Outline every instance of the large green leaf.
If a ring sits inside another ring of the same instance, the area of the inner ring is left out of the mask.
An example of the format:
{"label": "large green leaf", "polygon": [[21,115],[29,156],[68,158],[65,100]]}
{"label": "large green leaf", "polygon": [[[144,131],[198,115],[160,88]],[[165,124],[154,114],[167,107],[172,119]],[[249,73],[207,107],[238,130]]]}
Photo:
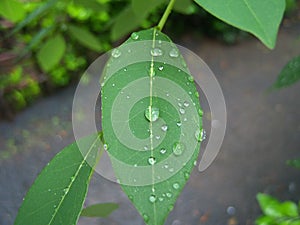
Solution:
{"label": "large green leaf", "polygon": [[25,11],[23,7],[23,4],[18,1],[14,0],[1,0],[0,3],[0,15],[13,22],[16,22],[22,20],[25,15]]}
{"label": "large green leaf", "polygon": [[66,44],[64,38],[59,34],[54,37],[49,39],[42,45],[40,50],[37,53],[37,59],[40,66],[43,71],[46,72],[50,71],[53,68],[59,63],[63,56],[66,48]]}
{"label": "large green leaf", "polygon": [[65,148],[52,159],[39,175],[25,197],[16,219],[14,225],[58,225],[56,224],[71,225],[76,224],[81,211],[84,200],[86,196],[89,181],[93,170],[92,166],[96,164],[98,156],[98,151],[100,144],[100,139],[99,135],[95,134],[80,140],[81,146],[86,146],[86,150],[82,148],[79,150],[78,146],[74,143]]}
{"label": "large green leaf", "polygon": [[285,0],[237,0],[233,1],[215,0],[193,0],[206,10],[218,18],[238,28],[249,32],[253,34],[262,41],[265,45],[271,49],[275,47],[276,39],[279,26],[282,19],[285,8]]}
{"label": "large green leaf", "polygon": [[71,36],[75,38],[79,43],[86,47],[92,49],[90,50],[99,51],[103,49],[99,40],[96,36],[86,29],[78,26],[73,25],[69,25],[68,28],[69,31]]}
{"label": "large green leaf", "polygon": [[102,85],[102,127],[109,154],[117,178],[122,188],[142,216],[147,225],[161,225],[173,207],[190,174],[198,155],[203,132],[202,126],[201,113],[197,91],[194,82],[178,49],[167,36],[155,29],[149,29],[132,34],[128,41],[111,52],[112,56],[107,64]]}
{"label": "large green leaf", "polygon": [[80,216],[87,217],[106,217],[108,216],[115,210],[119,207],[118,204],[112,203],[101,203],[93,205],[87,207],[83,209]]}
{"label": "large green leaf", "polygon": [[295,83],[300,80],[300,56],[297,56],[289,61],[284,67],[280,73],[276,81],[273,86],[273,88],[281,88],[289,86]]}

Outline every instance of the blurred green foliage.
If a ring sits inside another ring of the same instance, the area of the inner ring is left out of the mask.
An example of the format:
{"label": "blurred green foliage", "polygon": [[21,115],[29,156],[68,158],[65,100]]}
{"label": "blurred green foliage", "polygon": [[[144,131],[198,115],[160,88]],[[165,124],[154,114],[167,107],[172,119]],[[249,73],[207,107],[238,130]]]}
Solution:
{"label": "blurred green foliage", "polygon": [[[67,85],[73,80],[78,78],[81,73],[96,56],[110,49],[115,42],[137,29],[155,26],[169,0],[72,0],[0,0],[0,66],[0,101],[14,109],[20,109],[24,107],[39,95],[55,88]],[[195,4],[193,0],[179,0],[175,2],[174,11],[166,27],[167,32],[178,36],[180,32],[190,31],[220,39],[227,43],[234,43],[245,36],[245,33],[226,24],[215,18]],[[287,0],[287,12],[292,12],[297,6],[297,0]],[[19,77],[17,82],[12,80],[16,73]],[[7,54],[14,55],[10,59]],[[6,109],[1,108],[0,112]]]}

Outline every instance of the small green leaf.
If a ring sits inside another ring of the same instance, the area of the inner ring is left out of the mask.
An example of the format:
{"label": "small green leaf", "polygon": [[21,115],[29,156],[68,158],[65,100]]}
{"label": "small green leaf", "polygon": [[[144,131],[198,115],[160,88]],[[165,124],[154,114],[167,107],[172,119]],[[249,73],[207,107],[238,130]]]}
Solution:
{"label": "small green leaf", "polygon": [[273,225],[274,223],[274,219],[268,216],[263,216],[259,217],[257,220],[256,218],[255,224],[258,225]]}
{"label": "small green leaf", "polygon": [[93,169],[90,165],[94,166],[97,161],[98,150],[100,145],[100,135],[96,134],[95,135],[91,135],[80,140],[81,146],[86,146],[86,149],[79,149],[76,143],[69,145],[54,157],[42,171],[26,195],[15,221],[14,225],[22,225],[26,224],[35,225],[40,225],[44,224],[51,225],[62,224],[67,225],[72,224],[76,224],[80,214],[84,200],[86,196],[88,185]]}
{"label": "small green leaf", "polygon": [[131,6],[126,8],[121,12],[118,15],[115,19],[112,26],[111,31],[111,38],[114,42],[115,41],[132,31],[139,27],[144,18],[136,15]]}
{"label": "small green leaf", "polygon": [[174,7],[174,11],[184,14],[189,15],[195,13],[197,5],[196,7],[196,5],[193,0],[178,0],[180,1],[175,1]]}
{"label": "small green leaf", "polygon": [[272,49],[275,47],[278,29],[284,14],[285,6],[285,0],[237,0],[233,1],[215,0],[193,0],[206,10],[213,15],[231,25],[243,30],[247,31],[251,33],[261,40],[266,46]]}
{"label": "small green leaf", "polygon": [[284,215],[290,217],[296,217],[300,214],[298,214],[298,209],[297,204],[291,201],[286,201],[282,203],[281,202],[280,208],[280,212]]}
{"label": "small green leaf", "polygon": [[106,217],[108,216],[115,210],[119,207],[118,204],[112,203],[99,203],[101,204],[97,204],[89,206],[83,209],[80,216],[87,217]]}
{"label": "small green leaf", "polygon": [[295,159],[293,160],[289,160],[288,159],[287,164],[296,168],[300,168],[300,159]]}
{"label": "small green leaf", "polygon": [[0,3],[0,15],[1,15],[8,20],[9,20],[13,22],[17,22],[23,19],[25,15],[25,11],[22,3],[16,0],[1,0]]}
{"label": "small green leaf", "polygon": [[270,195],[260,193],[258,194],[257,195],[257,199],[259,203],[260,207],[264,214],[273,218],[281,217],[284,215],[281,211],[280,206],[280,204],[278,200],[270,196]]}
{"label": "small green leaf", "polygon": [[88,48],[95,51],[101,51],[102,49],[101,42],[100,44],[99,38],[96,37],[96,36],[86,29],[78,26],[72,25],[67,26],[71,36],[72,37],[74,37],[79,43]]}
{"label": "small green leaf", "polygon": [[35,47],[39,44],[40,44],[43,39],[53,30],[53,27],[44,27],[46,28],[42,28],[37,34],[35,34],[31,40],[25,47],[20,54],[19,58],[22,58],[24,56]]}
{"label": "small green leaf", "polygon": [[49,0],[43,4],[39,7],[29,14],[28,14],[26,18],[19,23],[17,25],[8,36],[9,36],[17,32],[23,28],[27,25],[34,20],[35,20],[49,9],[54,6],[53,5],[59,0]]}
{"label": "small green leaf", "polygon": [[156,8],[164,3],[166,3],[169,1],[165,0],[149,0],[145,1],[137,0],[132,0],[132,8],[136,16],[142,18],[146,17]]}
{"label": "small green leaf", "polygon": [[276,81],[273,86],[273,88],[281,88],[289,86],[299,81],[300,77],[300,56],[297,56],[289,61],[284,67],[280,73]]}
{"label": "small green leaf", "polygon": [[166,35],[154,29],[150,29],[133,33],[127,41],[112,52],[105,71],[101,92],[102,102],[102,126],[110,157],[115,174],[120,183],[122,188],[142,216],[147,225],[162,225],[169,213],[173,208],[177,198],[184,187],[194,166],[200,149],[200,137],[203,133],[202,126],[201,109],[195,84],[183,58],[176,46]]}
{"label": "small green leaf", "polygon": [[66,48],[66,44],[64,38],[59,34],[54,37],[49,39],[43,44],[41,48],[37,53],[37,58],[39,65],[44,72],[48,72],[49,71],[53,68],[59,63],[63,56]]}

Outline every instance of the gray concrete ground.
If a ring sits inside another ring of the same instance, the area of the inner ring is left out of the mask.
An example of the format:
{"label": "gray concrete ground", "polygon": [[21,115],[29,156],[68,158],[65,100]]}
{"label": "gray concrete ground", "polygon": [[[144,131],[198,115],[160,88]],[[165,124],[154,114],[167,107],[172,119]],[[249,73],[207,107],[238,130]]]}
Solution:
{"label": "gray concrete ground", "polygon": [[[205,171],[201,173],[195,169],[192,175],[165,224],[170,225],[196,225],[200,224],[215,225],[253,224],[255,219],[260,213],[255,197],[258,192],[270,193],[281,199],[300,200],[300,172],[286,165],[285,160],[300,157],[300,100],[299,83],[289,88],[274,92],[266,93],[266,89],[274,82],[279,71],[290,58],[300,53],[300,41],[295,41],[300,33],[299,24],[290,28],[284,28],[280,31],[276,49],[272,51],[268,50],[253,38],[234,46],[226,46],[210,40],[204,40],[188,35],[182,38],[180,44],[187,47],[195,52],[207,62],[216,75],[223,90],[226,101],[228,113],[228,121],[226,134],[222,148],[214,163]],[[0,225],[12,225],[18,209],[26,192],[43,166],[62,148],[74,140],[71,123],[71,107],[75,87],[70,87],[52,96],[44,98],[17,116],[13,122],[0,122]],[[121,207],[106,219],[93,219],[83,218],[79,220],[80,225],[94,225],[98,224],[113,225],[142,225],[143,221],[117,184],[112,183],[95,174],[92,180],[86,204],[111,201],[119,203]],[[235,213],[230,216],[227,212],[228,207],[234,207]]]}

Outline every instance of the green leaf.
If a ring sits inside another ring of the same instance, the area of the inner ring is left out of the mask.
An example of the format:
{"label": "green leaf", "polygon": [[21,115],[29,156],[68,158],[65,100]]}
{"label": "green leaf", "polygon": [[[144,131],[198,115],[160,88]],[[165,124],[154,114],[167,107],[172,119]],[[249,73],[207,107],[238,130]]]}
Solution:
{"label": "green leaf", "polygon": [[8,36],[9,36],[17,32],[23,28],[27,25],[34,20],[37,20],[38,18],[39,17],[48,10],[51,9],[58,0],[49,0],[43,4],[39,7],[29,14],[28,14],[26,18],[19,23],[17,25]]}
{"label": "green leaf", "polygon": [[149,29],[132,34],[128,41],[112,51],[112,56],[108,62],[105,70],[101,93],[102,101],[102,126],[110,157],[116,176],[120,183],[122,188],[142,216],[147,225],[162,225],[170,211],[172,210],[177,198],[185,185],[193,168],[200,149],[200,134],[203,134],[201,112],[197,91],[193,79],[188,70],[185,62],[178,49],[166,35],[154,29]]}
{"label": "green leaf", "polygon": [[42,28],[37,34],[35,34],[31,40],[25,47],[20,54],[19,58],[21,58],[23,57],[30,51],[39,44],[40,44],[43,39],[53,30],[53,27],[44,27],[46,28]]}
{"label": "green leaf", "polygon": [[59,34],[54,37],[49,39],[43,44],[41,48],[37,53],[37,60],[39,64],[39,65],[44,72],[48,72],[49,71],[53,68],[59,63],[63,56],[66,48],[66,44],[64,38]]}
{"label": "green leaf", "polygon": [[134,12],[137,17],[144,18],[148,16],[151,12],[159,6],[163,4],[169,2],[165,0],[149,0],[145,1],[137,0],[131,0],[132,8]]}
{"label": "green leaf", "polygon": [[97,161],[98,150],[100,145],[100,135],[94,134],[79,140],[81,146],[86,146],[86,149],[79,149],[76,143],[74,143],[68,146],[55,156],[41,172],[28,192],[23,202],[16,219],[14,225],[28,224],[33,225],[37,225],[76,224],[80,214],[84,200],[86,196],[88,185],[93,169],[93,168]]}
{"label": "green leaf", "polygon": [[97,38],[96,36],[86,29],[78,26],[72,25],[67,26],[71,36],[72,37],[74,37],[79,43],[88,48],[95,51],[100,51],[103,49],[99,40],[101,38]]}
{"label": "green leaf", "polygon": [[25,11],[21,2],[14,0],[1,0],[0,3],[0,15],[1,15],[8,20],[12,21],[13,22],[17,22],[23,19],[25,15]]}
{"label": "green leaf", "polygon": [[263,216],[259,217],[257,220],[256,218],[255,224],[258,225],[273,225],[274,223],[274,219],[268,216]]}
{"label": "green leaf", "polygon": [[300,214],[298,214],[298,209],[297,204],[291,201],[286,201],[282,203],[281,202],[280,208],[280,212],[284,215],[290,217],[296,217]]}
{"label": "green leaf", "polygon": [[133,7],[128,7],[121,11],[115,19],[112,26],[111,31],[111,37],[112,41],[115,41],[132,31],[139,27],[144,18],[136,15],[132,8]]}
{"label": "green leaf", "polygon": [[285,6],[285,0],[237,0],[233,1],[215,0],[214,1],[208,0],[193,0],[206,10],[213,15],[231,25],[243,30],[247,31],[251,33],[261,40],[266,46],[272,49],[275,47],[278,29],[284,14]]}
{"label": "green leaf", "polygon": [[101,204],[97,204],[89,206],[83,209],[80,216],[87,217],[106,217],[108,216],[115,210],[119,207],[118,204],[112,203],[99,203]]}
{"label": "green leaf", "polygon": [[284,67],[280,73],[276,81],[273,85],[273,88],[281,88],[289,86],[299,81],[300,77],[300,56],[297,56],[289,61]]}
{"label": "green leaf", "polygon": [[289,160],[288,159],[287,164],[296,168],[300,168],[300,159],[295,159],[293,160]]}
{"label": "green leaf", "polygon": [[281,212],[280,205],[279,201],[273,197],[269,195],[260,193],[258,194],[257,195],[257,199],[259,203],[260,207],[264,214],[273,218],[282,217],[284,214]]}
{"label": "green leaf", "polygon": [[174,11],[184,14],[189,15],[195,13],[196,9],[196,5],[195,5],[193,0],[178,0],[180,1],[175,1],[174,7]]}

